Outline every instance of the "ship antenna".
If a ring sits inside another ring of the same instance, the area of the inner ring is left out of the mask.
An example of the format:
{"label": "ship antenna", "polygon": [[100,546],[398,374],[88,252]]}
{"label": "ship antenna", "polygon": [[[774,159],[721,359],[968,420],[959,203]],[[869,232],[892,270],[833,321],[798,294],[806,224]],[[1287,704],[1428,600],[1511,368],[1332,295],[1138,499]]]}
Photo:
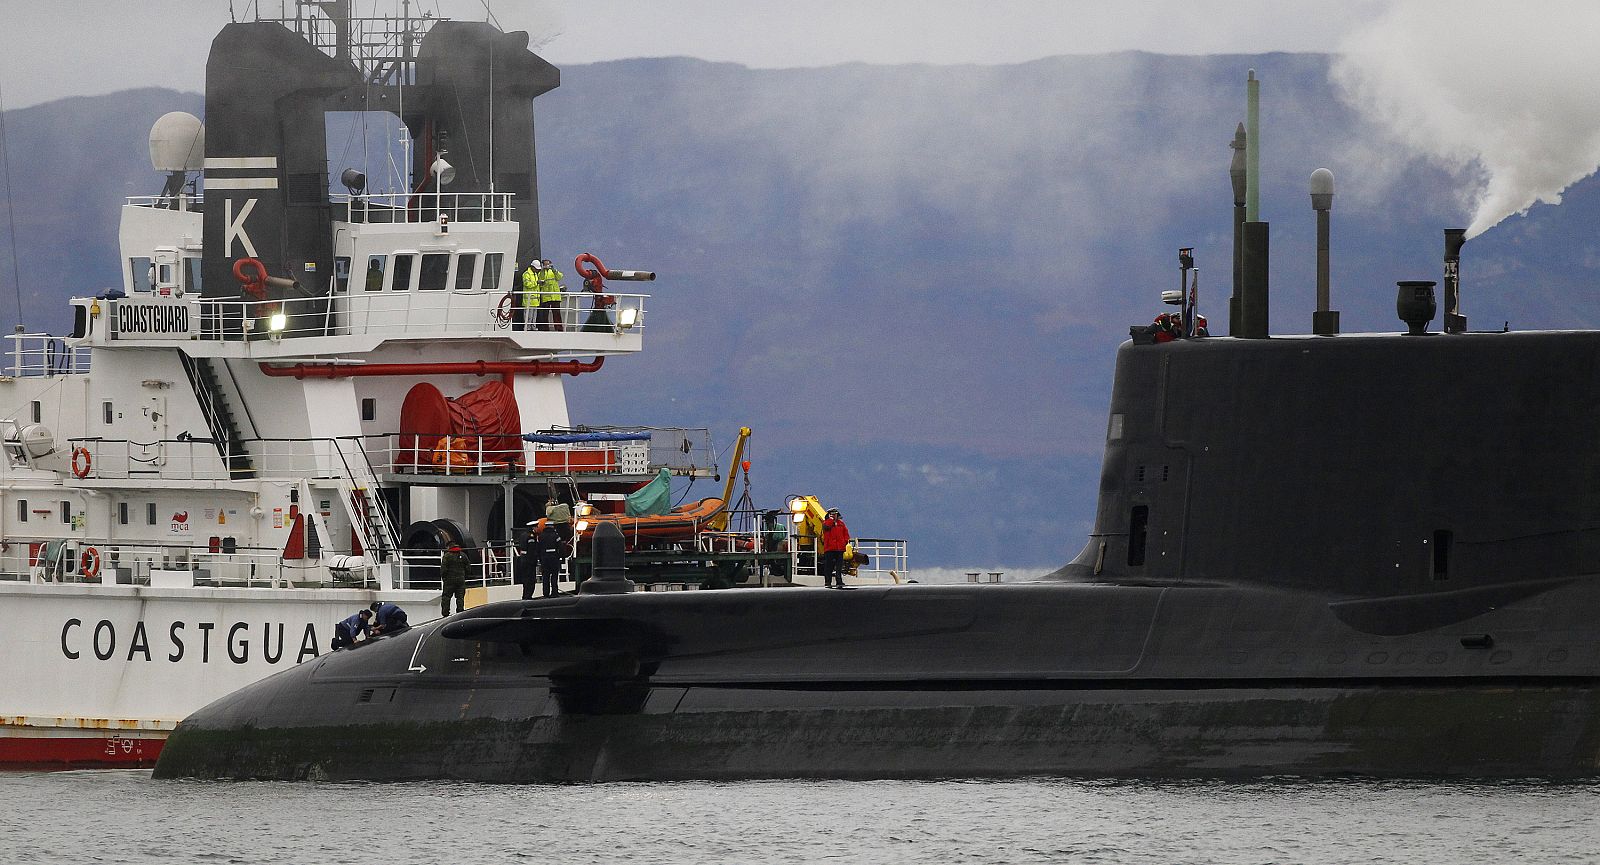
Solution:
{"label": "ship antenna", "polygon": [[3,166],[6,193],[10,254],[18,314],[17,325],[21,326],[23,322],[23,310],[22,291],[18,267],[14,209],[15,201],[12,191],[9,161],[9,148],[5,128],[5,111],[3,97],[3,89],[0,89],[0,162]]}

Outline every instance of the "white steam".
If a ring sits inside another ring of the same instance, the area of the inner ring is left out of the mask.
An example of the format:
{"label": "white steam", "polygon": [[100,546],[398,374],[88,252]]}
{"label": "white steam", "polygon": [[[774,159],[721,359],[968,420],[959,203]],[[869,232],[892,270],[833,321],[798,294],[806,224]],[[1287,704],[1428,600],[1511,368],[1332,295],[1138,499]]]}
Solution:
{"label": "white steam", "polygon": [[1332,76],[1349,102],[1371,119],[1390,128],[1403,142],[1457,170],[1478,172],[1480,184],[1464,198],[1473,211],[1467,237],[1478,235],[1513,213],[1524,213],[1535,203],[1559,204],[1563,190],[1600,168],[1600,5],[1589,0],[1521,4],[1496,0],[1401,0],[1391,10],[1344,42]]}

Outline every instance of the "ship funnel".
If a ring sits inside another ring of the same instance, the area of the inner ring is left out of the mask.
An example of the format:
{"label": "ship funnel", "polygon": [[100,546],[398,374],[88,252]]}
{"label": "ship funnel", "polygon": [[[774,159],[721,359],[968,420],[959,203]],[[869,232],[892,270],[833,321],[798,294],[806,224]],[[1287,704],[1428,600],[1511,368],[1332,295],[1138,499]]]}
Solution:
{"label": "ship funnel", "polygon": [[1459,273],[1460,250],[1465,241],[1466,229],[1445,229],[1444,274],[1444,293],[1445,301],[1444,330],[1448,333],[1461,333],[1466,331],[1467,325],[1466,317],[1460,312]]}

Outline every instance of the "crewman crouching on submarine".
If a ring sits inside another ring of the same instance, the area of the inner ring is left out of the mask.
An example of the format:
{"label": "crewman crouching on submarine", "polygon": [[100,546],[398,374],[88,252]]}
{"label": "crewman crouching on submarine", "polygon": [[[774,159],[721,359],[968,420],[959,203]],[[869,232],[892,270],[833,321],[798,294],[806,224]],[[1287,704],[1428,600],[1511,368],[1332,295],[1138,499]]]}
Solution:
{"label": "crewman crouching on submarine", "polygon": [[373,614],[374,620],[372,630],[373,636],[390,635],[404,631],[409,627],[407,615],[403,609],[392,603],[378,601],[374,601],[369,608]]}
{"label": "crewman crouching on submarine", "polygon": [[344,648],[357,646],[370,632],[370,623],[373,613],[370,609],[363,609],[336,624],[332,647],[335,651]]}

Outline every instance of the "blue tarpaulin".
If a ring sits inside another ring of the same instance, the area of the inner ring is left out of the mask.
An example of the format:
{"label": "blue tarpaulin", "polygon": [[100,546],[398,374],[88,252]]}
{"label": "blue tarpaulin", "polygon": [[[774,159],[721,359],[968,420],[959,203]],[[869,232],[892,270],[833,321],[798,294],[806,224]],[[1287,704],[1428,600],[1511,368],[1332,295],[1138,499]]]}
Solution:
{"label": "blue tarpaulin", "polygon": [[521,437],[528,442],[548,444],[561,444],[583,442],[623,441],[647,441],[651,439],[651,432],[624,432],[608,431],[602,432],[531,433],[525,434]]}

